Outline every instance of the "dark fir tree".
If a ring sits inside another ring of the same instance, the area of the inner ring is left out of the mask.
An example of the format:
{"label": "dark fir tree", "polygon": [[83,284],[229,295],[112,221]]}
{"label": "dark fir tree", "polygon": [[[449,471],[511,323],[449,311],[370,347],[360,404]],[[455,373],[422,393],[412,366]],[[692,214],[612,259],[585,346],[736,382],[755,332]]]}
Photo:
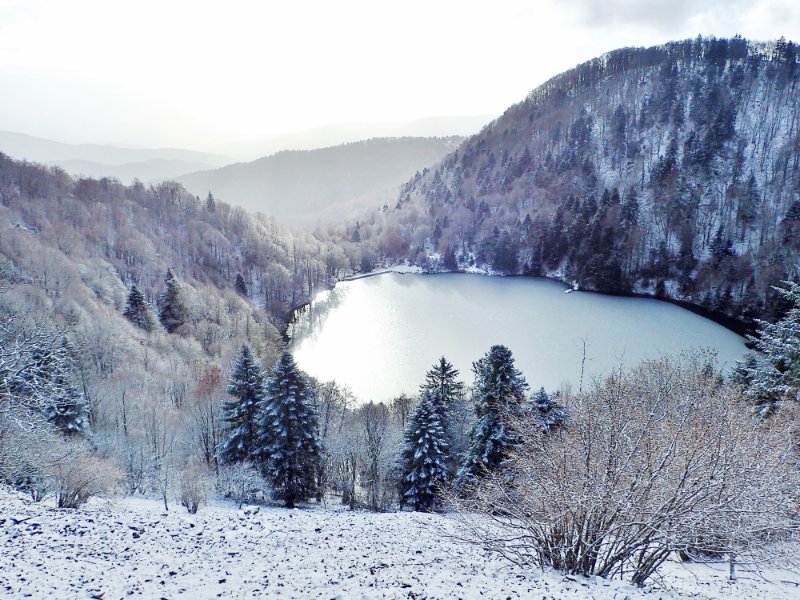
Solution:
{"label": "dark fir tree", "polygon": [[259,452],[258,460],[266,477],[270,481],[275,498],[283,501],[286,507],[294,507],[297,502],[304,501],[315,495],[320,456],[317,417],[314,407],[315,399],[315,389],[306,375],[297,366],[291,354],[284,351],[266,384],[266,395],[260,415],[258,436]]}
{"label": "dark fir tree", "polygon": [[547,432],[563,425],[567,419],[567,410],[552,398],[543,387],[531,397],[530,408],[531,415],[535,423],[540,427],[543,432]]}
{"label": "dark fir tree", "polygon": [[439,361],[426,374],[426,381],[421,387],[421,392],[430,394],[432,404],[442,420],[446,429],[447,409],[463,396],[464,384],[456,379],[460,372],[442,356]]}
{"label": "dark fir tree", "polygon": [[209,190],[206,200],[206,207],[207,211],[211,213],[216,212],[216,201],[212,193]]}
{"label": "dark fir tree", "polygon": [[470,447],[459,469],[458,478],[459,483],[468,483],[501,465],[506,458],[511,447],[517,443],[512,421],[518,416],[525,401],[525,392],[528,386],[520,371],[516,369],[511,351],[506,346],[496,345],[490,348],[486,355],[472,365],[475,376],[474,389],[475,410],[477,420],[470,434]]}
{"label": "dark fir tree", "polygon": [[13,393],[22,398],[30,397],[41,407],[45,417],[63,433],[69,436],[86,434],[89,430],[89,410],[84,396],[78,389],[75,382],[77,368],[74,351],[66,338],[49,347],[35,348],[32,354],[30,363],[21,374],[13,389]]}
{"label": "dark fir tree", "polygon": [[154,330],[156,326],[155,318],[149,305],[146,301],[143,294],[134,283],[129,292],[125,309],[123,311],[123,315],[132,323],[141,329],[150,332]]}
{"label": "dark fir tree", "polygon": [[426,380],[420,389],[421,394],[428,394],[434,409],[437,413],[450,450],[446,462],[449,473],[454,474],[456,470],[459,458],[456,454],[464,451],[466,436],[455,426],[462,421],[458,418],[465,415],[466,407],[463,402],[464,384],[458,380],[459,371],[442,356],[439,361],[426,374]]}
{"label": "dark fir tree", "polygon": [[45,409],[45,417],[64,434],[68,436],[86,435],[89,431],[90,425],[89,409],[84,394],[80,392],[75,382],[77,369],[77,362],[74,350],[65,336],[53,359],[45,366],[53,383],[51,387],[53,394]]}
{"label": "dark fir tree", "polygon": [[458,269],[458,264],[456,254],[454,249],[452,246],[448,246],[445,251],[443,258],[443,265],[445,269],[450,271],[454,271]]}
{"label": "dark fir tree", "polygon": [[401,505],[409,505],[416,511],[433,511],[438,503],[438,493],[448,477],[447,457],[448,451],[448,444],[444,430],[431,393],[424,391],[405,432],[405,441],[402,458]]}
{"label": "dark fir tree", "polygon": [[516,273],[518,266],[518,244],[508,232],[503,232],[501,236],[496,241],[492,258],[492,268],[497,271],[504,273]]}
{"label": "dark fir tree", "polygon": [[238,273],[236,277],[235,284],[235,288],[238,293],[243,296],[247,297],[248,293],[247,290],[247,286],[244,278],[241,273]]}
{"label": "dark fir tree", "polygon": [[169,268],[165,278],[166,286],[158,298],[159,318],[160,322],[169,333],[173,333],[186,322],[188,312],[183,301],[180,285]]}
{"label": "dark fir tree", "polygon": [[68,436],[86,435],[89,431],[89,411],[83,395],[72,381],[63,381],[61,393],[51,401],[45,410],[45,417],[63,433]]}
{"label": "dark fir tree", "polygon": [[233,366],[227,391],[231,398],[223,403],[223,419],[226,423],[229,431],[219,450],[220,458],[228,464],[252,459],[257,453],[256,441],[257,417],[261,402],[264,397],[264,377],[261,366],[248,346],[244,345]]}

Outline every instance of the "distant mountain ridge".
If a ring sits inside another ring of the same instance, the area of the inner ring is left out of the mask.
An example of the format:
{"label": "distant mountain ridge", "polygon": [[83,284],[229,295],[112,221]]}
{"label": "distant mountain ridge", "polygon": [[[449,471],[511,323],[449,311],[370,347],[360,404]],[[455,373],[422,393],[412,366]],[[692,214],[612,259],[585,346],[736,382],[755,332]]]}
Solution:
{"label": "distant mountain ridge", "polygon": [[[730,39],[694,39],[648,48],[627,48],[610,52],[549,80],[438,164],[405,185],[382,230],[406,242],[395,259],[428,256],[450,267],[476,264],[504,273],[548,274],[594,290],[617,293],[640,293],[675,299],[744,321],[760,316],[770,318],[783,310],[771,286],[798,275],[800,256],[800,62],[797,45],[791,42],[754,43],[737,37]],[[430,233],[423,246],[418,245],[420,216]],[[372,229],[373,241],[381,236],[381,229]]]}
{"label": "distant mountain ridge", "polygon": [[206,168],[213,168],[229,163],[233,160],[222,155],[175,148],[133,148],[121,146],[97,144],[69,144],[9,131],[0,131],[0,152],[16,159],[58,166],[72,174],[95,177],[115,177],[128,184],[135,178],[146,182],[156,179],[169,179],[188,172]]}
{"label": "distant mountain ridge", "polygon": [[467,136],[476,134],[497,115],[467,115],[465,116],[446,116],[430,117],[404,122],[360,122],[336,123],[256,141],[234,144],[224,147],[225,153],[240,157],[246,161],[267,156],[283,150],[311,150],[332,147],[377,138],[424,137],[428,138],[435,137]]}
{"label": "distant mountain ridge", "polygon": [[150,159],[150,160],[113,165],[81,160],[67,160],[53,161],[49,164],[62,168],[73,176],[88,177],[99,179],[105,177],[112,177],[118,179],[124,184],[130,184],[136,179],[146,183],[153,183],[161,181],[174,179],[182,175],[213,167],[207,163],[195,162],[173,159]]}
{"label": "distant mountain ridge", "polygon": [[219,169],[194,173],[176,179],[191,192],[204,198],[209,192],[227,202],[286,220],[329,218],[339,220],[346,214],[364,207],[375,207],[387,202],[394,203],[399,186],[417,172],[435,163],[455,149],[463,139],[458,137],[436,138],[378,138],[327,148],[306,151],[288,150],[247,163],[232,164]]}
{"label": "distant mountain ridge", "polygon": [[140,148],[98,144],[70,144],[10,131],[0,131],[0,151],[14,158],[43,163],[71,160],[80,160],[112,165],[136,162],[142,162],[155,159],[176,160],[208,164],[217,166],[229,163],[231,159],[223,155],[176,148]]}

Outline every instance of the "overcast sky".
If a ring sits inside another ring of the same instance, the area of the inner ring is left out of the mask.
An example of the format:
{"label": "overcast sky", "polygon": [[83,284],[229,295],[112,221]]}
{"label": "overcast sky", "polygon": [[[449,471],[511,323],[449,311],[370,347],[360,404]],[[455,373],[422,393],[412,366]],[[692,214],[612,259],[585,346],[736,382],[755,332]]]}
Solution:
{"label": "overcast sky", "polygon": [[0,0],[0,129],[18,131],[64,141],[177,146],[214,150],[221,144],[268,137],[334,123],[358,121],[406,121],[430,116],[498,114],[546,79],[585,60],[621,46],[644,46],[698,35],[728,36],[738,33],[753,39],[797,38],[800,34],[800,0],[480,0],[405,0],[391,3],[379,0],[266,1],[212,0]]}

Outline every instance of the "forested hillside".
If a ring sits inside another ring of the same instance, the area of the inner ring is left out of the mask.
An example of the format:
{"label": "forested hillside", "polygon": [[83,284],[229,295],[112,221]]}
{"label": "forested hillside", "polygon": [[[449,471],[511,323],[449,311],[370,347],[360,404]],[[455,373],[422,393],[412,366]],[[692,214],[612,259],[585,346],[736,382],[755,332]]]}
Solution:
{"label": "forested hillside", "polygon": [[[318,287],[335,279],[351,262],[343,251],[312,235],[285,230],[271,220],[208,198],[201,201],[173,182],[147,188],[139,183],[127,187],[114,180],[72,179],[59,169],[17,162],[0,154],[0,398],[26,398],[22,405],[0,406],[0,469],[5,477],[35,485],[36,465],[53,463],[41,457],[48,430],[35,424],[40,412],[26,403],[41,402],[49,421],[74,439],[91,438],[92,453],[64,450],[56,437],[46,447],[91,471],[103,460],[123,469],[129,489],[150,489],[196,459],[211,465],[222,428],[219,412],[228,366],[246,342],[269,367],[284,346],[280,333],[291,308],[305,302]],[[32,419],[30,427],[16,427],[14,423]]]}
{"label": "forested hillside", "polygon": [[746,321],[758,315],[773,319],[782,309],[770,286],[796,275],[800,252],[800,107],[798,49],[792,42],[754,43],[738,39],[695,39],[649,48],[621,48],[551,79],[429,171],[407,183],[393,209],[381,217],[385,224],[377,235],[397,237],[396,256],[452,268],[476,264],[504,273],[549,274],[589,289],[618,293],[637,292],[680,300]]}
{"label": "forested hillside", "polygon": [[435,138],[378,138],[315,150],[279,152],[252,162],[235,164],[214,170],[193,173],[177,178],[191,192],[203,196],[210,191],[228,202],[284,220],[337,221],[359,210],[380,207],[385,203],[394,204],[399,187],[417,172],[435,163],[457,147],[462,138],[455,137]]}

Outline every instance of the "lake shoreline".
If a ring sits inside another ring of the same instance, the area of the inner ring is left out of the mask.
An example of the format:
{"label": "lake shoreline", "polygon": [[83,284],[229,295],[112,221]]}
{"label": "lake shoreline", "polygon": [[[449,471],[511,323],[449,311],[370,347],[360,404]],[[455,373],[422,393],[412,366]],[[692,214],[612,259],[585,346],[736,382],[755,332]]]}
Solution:
{"label": "lake shoreline", "polygon": [[692,351],[710,349],[717,355],[720,368],[731,368],[747,351],[744,338],[725,326],[672,302],[646,302],[648,296],[573,293],[564,282],[551,277],[508,276],[466,277],[480,273],[427,272],[428,277],[376,277],[389,271],[363,273],[328,292],[319,292],[310,307],[297,311],[289,331],[289,349],[302,369],[321,380],[335,379],[351,387],[356,396],[363,399],[386,399],[416,388],[430,362],[443,353],[466,377],[475,361],[493,345],[500,343],[512,349],[521,369],[536,388],[557,389],[583,381],[582,351],[587,352],[586,377],[604,377],[624,364],[628,368],[642,361],[664,356],[681,356]]}
{"label": "lake shoreline", "polygon": [[[691,302],[666,296],[662,297],[640,292],[612,292],[587,289],[580,289],[572,287],[565,279],[554,274],[542,275],[508,274],[494,272],[484,269],[427,270],[420,267],[404,265],[394,265],[364,273],[353,273],[339,279],[330,287],[325,286],[324,290],[332,290],[339,282],[348,282],[388,274],[432,276],[446,274],[471,274],[492,277],[535,279],[544,279],[565,285],[565,292],[570,289],[580,292],[616,297],[624,297],[648,299],[665,302],[681,307],[699,316],[706,318],[745,338],[756,333],[757,327],[755,323],[748,323],[721,313],[710,310]],[[290,311],[290,316],[283,327],[281,333],[284,340],[288,343],[291,339],[288,332],[290,325],[296,320],[296,315],[308,307],[313,299],[309,300]]]}

